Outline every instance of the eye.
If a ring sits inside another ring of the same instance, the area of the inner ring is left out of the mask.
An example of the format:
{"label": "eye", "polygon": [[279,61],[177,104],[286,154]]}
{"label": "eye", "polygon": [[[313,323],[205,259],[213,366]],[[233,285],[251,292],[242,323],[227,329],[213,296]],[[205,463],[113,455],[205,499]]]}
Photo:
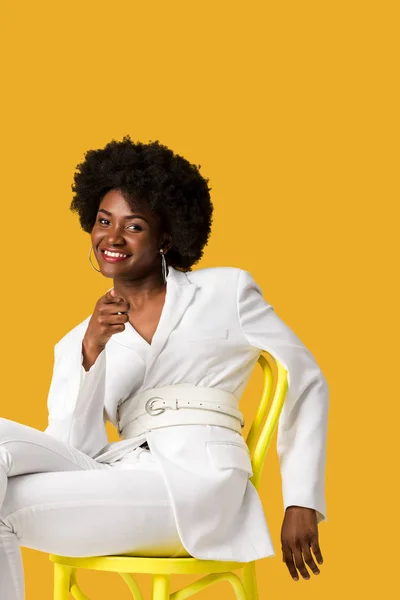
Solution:
{"label": "eye", "polygon": [[[136,224],[133,224],[128,227],[135,227],[138,231],[142,231],[142,227]],[[104,218],[99,218],[98,221],[99,223],[104,224],[101,222],[106,221],[108,223],[110,223],[110,221]]]}

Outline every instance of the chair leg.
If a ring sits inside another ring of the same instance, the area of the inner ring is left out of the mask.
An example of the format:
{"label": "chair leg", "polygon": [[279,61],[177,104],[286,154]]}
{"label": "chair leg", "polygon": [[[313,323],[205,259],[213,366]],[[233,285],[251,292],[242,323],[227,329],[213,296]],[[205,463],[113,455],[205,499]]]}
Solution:
{"label": "chair leg", "polygon": [[170,600],[170,575],[153,575],[153,587],[152,600]]}
{"label": "chair leg", "polygon": [[71,580],[72,568],[58,563],[54,563],[54,600],[70,600],[70,590]]}
{"label": "chair leg", "polygon": [[255,561],[246,564],[243,568],[243,582],[246,594],[247,600],[258,600],[258,595],[256,575]]}

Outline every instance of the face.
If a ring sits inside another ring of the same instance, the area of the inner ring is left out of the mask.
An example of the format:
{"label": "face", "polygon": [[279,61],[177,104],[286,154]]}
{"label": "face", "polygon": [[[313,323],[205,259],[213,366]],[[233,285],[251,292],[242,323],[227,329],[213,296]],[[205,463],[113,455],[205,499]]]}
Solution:
{"label": "face", "polygon": [[[116,279],[126,279],[143,277],[153,272],[160,273],[160,247],[166,252],[168,245],[163,243],[168,237],[162,233],[160,217],[156,214],[140,208],[133,210],[119,190],[113,189],[104,196],[99,206],[94,226],[91,233],[92,246],[101,271],[104,276]],[[127,255],[126,258],[119,258],[107,257],[104,253],[105,249]]]}

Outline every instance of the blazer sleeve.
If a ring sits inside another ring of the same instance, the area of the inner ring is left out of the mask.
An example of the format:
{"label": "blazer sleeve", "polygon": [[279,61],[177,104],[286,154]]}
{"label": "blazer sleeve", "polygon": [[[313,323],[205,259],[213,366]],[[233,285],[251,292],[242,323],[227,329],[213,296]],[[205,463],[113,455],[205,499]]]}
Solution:
{"label": "blazer sleeve", "polygon": [[48,414],[48,426],[45,430],[46,433],[92,457],[109,442],[106,430],[106,419],[104,406],[105,392],[106,362],[106,355],[105,348],[100,354],[87,373],[83,366],[82,340],[80,338],[68,343],[58,342],[54,348],[54,367],[47,400]]}
{"label": "blazer sleeve", "polygon": [[293,332],[276,314],[273,307],[264,300],[261,289],[248,271],[240,270],[238,281],[238,311],[242,330],[250,345],[266,351],[279,360],[288,372],[288,389],[278,424],[277,445],[282,482],[282,492],[285,510],[291,504],[315,509],[317,513],[317,522],[326,521],[325,478],[327,431],[329,396],[328,384],[321,370],[310,352]]}

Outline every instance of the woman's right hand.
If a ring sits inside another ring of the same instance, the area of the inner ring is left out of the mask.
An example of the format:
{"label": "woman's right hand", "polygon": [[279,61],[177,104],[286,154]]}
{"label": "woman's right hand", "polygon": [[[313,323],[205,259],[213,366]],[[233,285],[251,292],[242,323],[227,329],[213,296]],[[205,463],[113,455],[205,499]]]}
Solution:
{"label": "woman's right hand", "polygon": [[125,301],[122,297],[116,295],[113,287],[104,296],[100,297],[96,304],[84,337],[82,347],[84,358],[83,366],[88,370],[107,343],[113,334],[123,331],[125,328],[125,324],[129,319],[128,312],[130,308],[129,302]]}

